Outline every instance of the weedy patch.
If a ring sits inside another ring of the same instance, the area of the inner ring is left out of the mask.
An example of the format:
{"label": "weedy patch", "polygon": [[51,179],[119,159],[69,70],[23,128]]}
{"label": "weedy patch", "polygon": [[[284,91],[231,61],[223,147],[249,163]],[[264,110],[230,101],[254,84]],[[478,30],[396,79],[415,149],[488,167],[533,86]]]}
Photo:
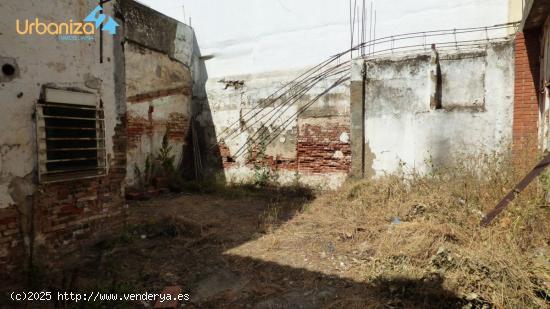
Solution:
{"label": "weedy patch", "polygon": [[[127,229],[94,247],[85,265],[66,272],[57,290],[91,290],[123,292],[161,291],[165,286],[179,285],[191,293],[190,308],[480,308],[547,308],[550,304],[550,236],[547,177],[534,181],[489,227],[481,228],[480,221],[526,172],[500,156],[461,159],[452,167],[437,169],[426,175],[405,171],[373,180],[351,181],[337,191],[320,193],[296,184],[285,187],[268,184],[259,187],[255,184],[225,186],[219,183],[198,183],[185,189],[194,192],[130,204]],[[147,307],[152,304],[130,303],[135,307]]]}
{"label": "weedy patch", "polygon": [[[360,261],[360,274],[347,273],[352,277],[371,283],[397,275],[408,278],[429,278],[437,274],[441,279],[443,288],[460,296],[465,308],[519,308],[546,307],[550,304],[549,291],[550,257],[549,253],[550,227],[546,223],[550,218],[550,213],[546,200],[548,188],[546,177],[532,183],[490,227],[483,228],[479,225],[484,213],[493,207],[523,175],[523,171],[516,170],[513,164],[499,157],[488,157],[464,159],[450,168],[440,169],[423,176],[414,173],[388,176],[370,181],[351,182],[339,191],[320,198],[309,208],[306,220],[321,222],[316,234],[329,236],[343,227],[360,226],[363,231],[354,241],[343,242],[338,245],[342,253],[360,258],[360,247],[368,247],[371,254]],[[425,295],[426,291],[419,290],[420,286],[409,288],[408,293]]]}

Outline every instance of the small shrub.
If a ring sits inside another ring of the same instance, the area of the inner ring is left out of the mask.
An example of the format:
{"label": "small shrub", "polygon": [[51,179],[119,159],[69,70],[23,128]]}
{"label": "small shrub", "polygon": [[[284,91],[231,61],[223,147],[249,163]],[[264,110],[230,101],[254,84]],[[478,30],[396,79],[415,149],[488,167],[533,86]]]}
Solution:
{"label": "small shrub", "polygon": [[260,165],[255,165],[254,168],[253,184],[257,186],[263,187],[268,185],[270,183],[271,177],[271,171],[269,167],[267,167]]}
{"label": "small shrub", "polygon": [[169,144],[168,135],[169,137],[169,132],[168,128],[165,134],[164,134],[161,147],[157,156],[157,160],[159,161],[163,169],[164,175],[166,177],[170,177],[175,171],[174,162],[175,164],[175,156],[171,154],[172,150],[172,146]]}

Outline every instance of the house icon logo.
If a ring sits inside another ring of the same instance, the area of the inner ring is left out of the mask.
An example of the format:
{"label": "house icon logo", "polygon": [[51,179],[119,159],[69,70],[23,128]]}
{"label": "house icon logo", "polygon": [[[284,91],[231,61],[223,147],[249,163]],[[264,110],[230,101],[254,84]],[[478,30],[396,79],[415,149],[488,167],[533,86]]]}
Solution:
{"label": "house icon logo", "polygon": [[94,23],[97,30],[103,24],[103,31],[108,31],[111,35],[115,35],[117,31],[116,29],[120,25],[110,16],[103,14],[103,10],[101,6],[97,6],[84,20],[84,22]]}

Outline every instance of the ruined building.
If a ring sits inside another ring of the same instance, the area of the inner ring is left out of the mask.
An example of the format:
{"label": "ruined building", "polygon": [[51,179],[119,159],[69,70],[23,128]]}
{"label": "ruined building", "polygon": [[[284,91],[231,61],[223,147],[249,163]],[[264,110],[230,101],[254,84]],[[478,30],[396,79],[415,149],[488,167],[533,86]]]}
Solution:
{"label": "ruined building", "polygon": [[[492,15],[480,25],[480,19],[459,20],[465,6],[442,6],[441,1],[429,1],[437,10],[435,17],[454,16],[456,24],[429,30],[420,22],[407,34],[399,36],[392,25],[411,22],[407,19],[428,10],[403,3],[400,14],[380,23],[377,37],[355,41],[353,52],[342,52],[349,47],[349,25],[336,20],[317,28],[305,23],[301,29],[272,34],[276,39],[223,41],[200,48],[200,39],[193,28],[133,0],[114,0],[104,4],[84,30],[74,33],[60,24],[85,20],[99,5],[97,0],[48,2],[31,0],[0,3],[0,98],[4,108],[0,144],[0,268],[13,270],[29,257],[47,263],[59,257],[74,257],[79,248],[123,225],[127,193],[139,185],[149,161],[157,155],[164,142],[169,143],[174,165],[183,170],[184,178],[239,182],[255,177],[259,171],[282,183],[297,181],[323,188],[338,188],[350,175],[373,178],[405,167],[427,172],[431,166],[449,163],[453,153],[468,151],[483,153],[504,151],[510,141],[519,150],[525,141],[533,141],[533,150],[547,147],[547,67],[548,5],[543,1],[527,1],[517,35],[515,21],[521,19],[521,3],[517,15],[511,13],[520,1],[493,0],[479,5],[479,14]],[[293,55],[284,48],[297,48],[311,37],[314,47]],[[216,19],[201,18],[193,25],[198,30],[216,24]],[[318,18],[330,19],[329,9]],[[252,58],[263,64],[249,64]]]}
{"label": "ruined building", "polygon": [[0,58],[2,68],[0,97],[7,111],[2,114],[0,204],[0,266],[11,268],[20,264],[24,256],[34,255],[50,261],[62,255],[69,255],[93,235],[111,232],[124,224],[125,188],[134,183],[134,166],[142,164],[147,154],[156,153],[166,131],[177,162],[185,150],[190,121],[193,80],[195,37],[191,28],[133,1],[113,1],[103,6],[104,28],[111,19],[117,23],[116,35],[98,28],[92,38],[79,34],[63,36],[45,33],[39,28],[34,29],[34,33],[20,34],[15,29],[16,21],[43,22],[54,31],[55,23],[83,20],[99,3],[93,0],[75,2],[11,1],[2,3]]}

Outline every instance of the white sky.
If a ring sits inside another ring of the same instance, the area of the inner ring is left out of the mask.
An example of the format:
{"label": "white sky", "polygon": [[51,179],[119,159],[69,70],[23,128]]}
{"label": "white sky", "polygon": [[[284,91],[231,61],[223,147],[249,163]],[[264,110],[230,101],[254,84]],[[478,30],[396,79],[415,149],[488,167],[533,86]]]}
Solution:
{"label": "white sky", "polygon": [[[350,44],[349,1],[345,0],[139,0],[139,1],[165,14],[188,24],[190,19],[203,55],[215,55],[207,64],[210,76],[219,76],[243,74],[304,67],[309,65],[318,63],[332,55],[348,48]],[[377,13],[377,37],[416,31],[482,26],[486,26],[508,22],[508,0],[424,0],[420,1],[404,0],[374,0]]]}

